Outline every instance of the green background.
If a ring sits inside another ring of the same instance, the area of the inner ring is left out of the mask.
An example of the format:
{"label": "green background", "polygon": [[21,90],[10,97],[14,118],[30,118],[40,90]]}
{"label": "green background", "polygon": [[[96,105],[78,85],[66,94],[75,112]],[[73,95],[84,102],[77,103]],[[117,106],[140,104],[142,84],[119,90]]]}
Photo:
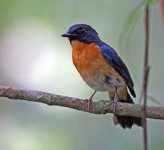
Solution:
{"label": "green background", "polygon": [[[93,90],[86,85],[72,64],[71,55],[71,48],[68,41],[59,35],[65,33],[70,26],[77,23],[84,23],[89,24],[95,28],[99,34],[102,40],[111,45],[120,55],[128,67],[134,80],[137,97],[134,101],[138,103],[139,96],[141,91],[143,70],[144,48],[144,15],[143,6],[140,0],[80,0],[0,0],[0,84],[20,88],[38,90],[74,97],[85,98],[89,98]],[[113,126],[112,114],[102,115],[94,115],[66,108],[54,106],[51,107],[43,104],[21,101],[12,101],[5,98],[0,98],[0,150],[97,150],[120,150],[136,150],[143,149],[143,129],[135,126],[130,130],[128,129],[124,130],[119,126]],[[163,81],[164,71],[163,67],[164,63],[163,57],[164,53],[163,49],[164,45],[164,26],[161,11],[160,3],[152,1],[150,12],[150,70],[148,95],[153,96],[159,101],[160,105],[164,104],[163,100],[164,94],[164,79]],[[150,150],[163,150],[164,144],[164,137],[163,122],[159,120],[154,120],[148,119],[148,142]],[[94,98],[95,100],[104,99],[108,99],[107,93],[102,93],[98,92]],[[148,100],[149,105],[159,105]]]}

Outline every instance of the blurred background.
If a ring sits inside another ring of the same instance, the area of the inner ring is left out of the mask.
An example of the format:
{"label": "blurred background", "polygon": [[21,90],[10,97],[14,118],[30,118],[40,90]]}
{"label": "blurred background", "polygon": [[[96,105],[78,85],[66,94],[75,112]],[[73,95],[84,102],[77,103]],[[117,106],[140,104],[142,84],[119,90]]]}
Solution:
{"label": "blurred background", "polygon": [[[65,33],[70,26],[77,23],[84,23],[89,24],[95,28],[99,33],[100,37],[117,51],[128,67],[134,80],[137,97],[134,101],[138,103],[139,96],[141,91],[143,70],[144,40],[144,4],[142,0],[94,0],[33,0],[0,0],[0,85],[7,85],[18,88],[38,90],[74,97],[83,98],[89,98],[93,91],[84,82],[72,64],[71,55],[71,48],[68,40],[61,37],[61,34]],[[0,98],[0,150],[97,150],[120,150],[136,150],[143,149],[143,134],[142,129],[135,126],[130,130],[124,130],[119,126],[113,126],[112,114],[102,115],[95,115],[74,110],[55,106],[48,106],[44,104],[22,101],[12,101],[5,98]],[[164,25],[161,6],[162,2],[155,0],[151,0],[150,16],[150,64],[151,68],[150,72],[148,94],[156,98],[162,106],[164,95],[164,79],[163,81],[164,71],[163,67],[164,63],[163,57],[164,55]],[[148,119],[148,142],[150,150],[163,150],[164,144],[164,138],[163,121]],[[98,92],[94,98],[95,100],[104,99],[108,99],[107,93],[102,93]],[[148,101],[149,105],[159,105],[150,101]]]}

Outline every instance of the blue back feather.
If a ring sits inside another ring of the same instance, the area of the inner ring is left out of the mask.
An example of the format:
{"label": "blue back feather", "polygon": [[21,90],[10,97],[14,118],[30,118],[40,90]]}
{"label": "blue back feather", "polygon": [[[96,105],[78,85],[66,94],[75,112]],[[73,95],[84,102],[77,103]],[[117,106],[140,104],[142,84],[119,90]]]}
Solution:
{"label": "blue back feather", "polygon": [[107,61],[107,62],[111,64],[114,68],[123,78],[126,82],[126,83],[128,86],[131,93],[134,97],[136,96],[135,93],[134,88],[133,90],[134,84],[131,77],[129,72],[126,66],[122,60],[118,55],[114,49],[105,43],[103,42],[99,42],[102,44],[99,44],[101,51],[104,57]]}

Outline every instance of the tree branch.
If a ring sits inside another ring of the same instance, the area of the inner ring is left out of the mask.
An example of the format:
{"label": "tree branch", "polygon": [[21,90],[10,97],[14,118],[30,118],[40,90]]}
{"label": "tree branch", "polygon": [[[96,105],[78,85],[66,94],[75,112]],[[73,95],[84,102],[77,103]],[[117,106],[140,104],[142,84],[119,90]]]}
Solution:
{"label": "tree branch", "polygon": [[[39,91],[29,90],[25,90],[12,88],[5,86],[0,86],[0,97],[6,97],[11,99],[12,100],[23,100],[27,101],[43,103],[51,106],[53,105],[71,108],[74,109],[86,112],[88,112],[88,100],[86,100],[75,98],[69,97],[53,94],[48,93]],[[134,104],[121,103],[119,102],[117,106],[115,114],[122,115],[133,116],[137,117],[141,117],[142,115],[142,111],[143,107],[142,105]],[[97,102],[93,102],[92,108],[93,109],[89,112],[95,114],[100,114],[113,113],[113,104],[107,100],[101,100]],[[160,119],[164,120],[164,107],[157,107],[153,106],[149,107],[147,105],[146,110],[146,116],[147,118]]]}

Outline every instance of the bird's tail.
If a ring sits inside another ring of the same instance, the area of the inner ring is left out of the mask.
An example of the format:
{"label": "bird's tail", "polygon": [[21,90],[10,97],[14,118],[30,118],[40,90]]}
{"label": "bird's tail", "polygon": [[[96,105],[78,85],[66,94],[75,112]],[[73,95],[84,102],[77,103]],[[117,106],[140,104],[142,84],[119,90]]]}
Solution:
{"label": "bird's tail", "polygon": [[[141,117],[137,117],[125,116],[114,115],[114,116],[113,120],[115,124],[120,124],[124,129],[127,128],[132,128],[133,124],[136,124],[138,126],[142,126],[142,121]],[[126,101],[124,100],[120,100],[120,102],[132,103],[133,104],[134,103],[132,99],[128,93],[127,100]]]}

